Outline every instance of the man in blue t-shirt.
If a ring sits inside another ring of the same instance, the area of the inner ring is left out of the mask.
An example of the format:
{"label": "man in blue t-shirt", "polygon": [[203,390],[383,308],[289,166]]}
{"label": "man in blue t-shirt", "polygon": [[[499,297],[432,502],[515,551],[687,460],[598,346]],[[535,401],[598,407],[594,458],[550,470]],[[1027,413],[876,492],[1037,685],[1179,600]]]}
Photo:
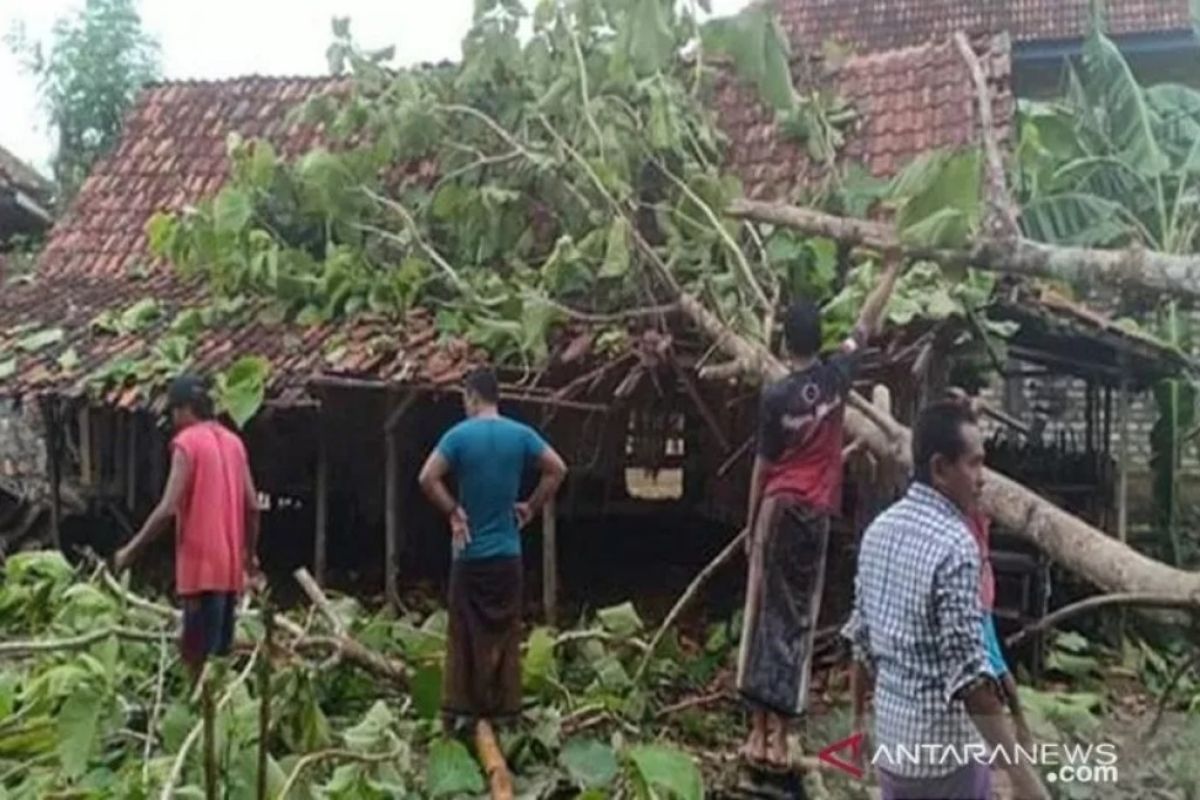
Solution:
{"label": "man in blue t-shirt", "polygon": [[[448,603],[449,613],[447,660],[444,673],[443,709],[448,725],[464,719],[473,723],[516,716],[521,707],[520,628],[523,590],[520,531],[554,494],[567,472],[563,460],[532,428],[500,415],[498,380],[490,369],[477,369],[466,376],[463,395],[467,418],[444,435],[424,465],[419,480],[425,494],[449,518],[453,552]],[[527,500],[518,499],[524,471],[535,466],[540,470],[541,480]],[[457,499],[445,486],[446,475],[453,474],[457,484]]]}

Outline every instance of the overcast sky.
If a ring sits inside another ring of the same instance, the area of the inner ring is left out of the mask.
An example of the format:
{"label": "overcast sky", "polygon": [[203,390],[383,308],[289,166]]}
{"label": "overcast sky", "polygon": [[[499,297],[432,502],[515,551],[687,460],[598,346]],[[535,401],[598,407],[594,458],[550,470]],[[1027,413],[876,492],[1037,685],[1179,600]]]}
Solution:
{"label": "overcast sky", "polygon": [[[269,75],[312,75],[326,72],[324,53],[331,38],[330,23],[334,16],[350,16],[357,40],[369,47],[395,44],[399,63],[409,63],[457,58],[461,38],[469,25],[474,0],[140,0],[140,9],[145,27],[160,42],[165,76],[170,79],[227,77],[255,73]],[[45,172],[52,149],[52,138],[35,95],[35,82],[23,72],[7,47],[0,45],[0,144]],[[43,40],[57,18],[83,5],[81,0],[0,0],[0,35],[8,32],[14,22],[22,20],[31,39]],[[714,13],[730,13],[745,5],[748,0],[713,0]]]}

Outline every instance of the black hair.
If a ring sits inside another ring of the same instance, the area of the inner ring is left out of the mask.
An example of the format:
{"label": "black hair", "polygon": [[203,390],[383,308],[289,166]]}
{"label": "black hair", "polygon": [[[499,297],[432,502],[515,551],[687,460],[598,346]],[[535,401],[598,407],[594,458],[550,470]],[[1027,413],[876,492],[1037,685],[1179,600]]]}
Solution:
{"label": "black hair", "polygon": [[499,385],[496,373],[489,367],[479,367],[468,373],[464,379],[464,387],[486,403],[493,404],[499,404]]}
{"label": "black hair", "polygon": [[214,404],[211,396],[209,382],[203,376],[195,374],[184,374],[174,379],[168,389],[168,409],[177,409],[188,408],[199,420],[210,420],[215,416]]}
{"label": "black hair", "polygon": [[966,425],[976,424],[976,418],[968,405],[960,400],[948,399],[930,404],[920,412],[914,430],[912,449],[915,479],[928,485],[932,484],[932,459],[936,454],[953,462],[961,457],[967,448],[962,428]]}
{"label": "black hair", "polygon": [[814,303],[806,298],[792,302],[787,311],[784,321],[785,341],[789,352],[792,356],[805,357],[816,355],[820,350],[822,339],[822,325],[820,308]]}

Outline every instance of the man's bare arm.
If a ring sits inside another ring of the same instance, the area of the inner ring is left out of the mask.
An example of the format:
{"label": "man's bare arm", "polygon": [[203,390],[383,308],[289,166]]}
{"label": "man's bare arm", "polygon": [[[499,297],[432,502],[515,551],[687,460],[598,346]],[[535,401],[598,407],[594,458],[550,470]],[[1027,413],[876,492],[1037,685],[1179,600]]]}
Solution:
{"label": "man's bare arm", "polygon": [[261,522],[261,513],[258,502],[258,494],[248,464],[245,470],[243,483],[245,524],[245,544],[247,556],[247,564],[251,573],[256,573],[259,568],[258,550]]}
{"label": "man's bare arm", "polygon": [[554,495],[565,478],[567,471],[566,463],[552,447],[546,446],[539,457],[540,480],[532,493],[526,502],[530,515],[536,515],[544,506],[547,501]]}
{"label": "man's bare arm", "polygon": [[894,291],[903,261],[899,253],[890,253],[885,256],[885,269],[877,285],[868,296],[860,312],[856,326],[868,339],[878,334],[883,313]]}
{"label": "man's bare arm", "polygon": [[190,465],[184,452],[177,448],[173,454],[167,483],[159,502],[147,518],[138,533],[116,555],[116,566],[118,571],[128,566],[147,545],[160,535],[177,513],[181,499],[190,477]]}
{"label": "man's bare arm", "polygon": [[458,504],[445,485],[445,477],[449,471],[449,463],[436,449],[428,458],[423,466],[418,478],[421,488],[432,503],[446,516],[452,515],[458,509]]}

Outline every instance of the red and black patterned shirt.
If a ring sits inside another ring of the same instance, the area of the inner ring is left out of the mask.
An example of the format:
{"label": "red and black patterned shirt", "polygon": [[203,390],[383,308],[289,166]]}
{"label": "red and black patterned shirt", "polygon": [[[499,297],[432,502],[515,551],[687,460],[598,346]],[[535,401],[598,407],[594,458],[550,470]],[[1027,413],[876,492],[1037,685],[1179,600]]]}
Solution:
{"label": "red and black patterned shirt", "polygon": [[859,352],[867,342],[865,333],[857,328],[833,356],[789,375],[764,387],[761,395],[757,452],[767,465],[764,477],[764,497],[782,493],[795,494],[818,511],[833,515],[840,511],[843,473],[843,422],[846,399],[851,389]]}

